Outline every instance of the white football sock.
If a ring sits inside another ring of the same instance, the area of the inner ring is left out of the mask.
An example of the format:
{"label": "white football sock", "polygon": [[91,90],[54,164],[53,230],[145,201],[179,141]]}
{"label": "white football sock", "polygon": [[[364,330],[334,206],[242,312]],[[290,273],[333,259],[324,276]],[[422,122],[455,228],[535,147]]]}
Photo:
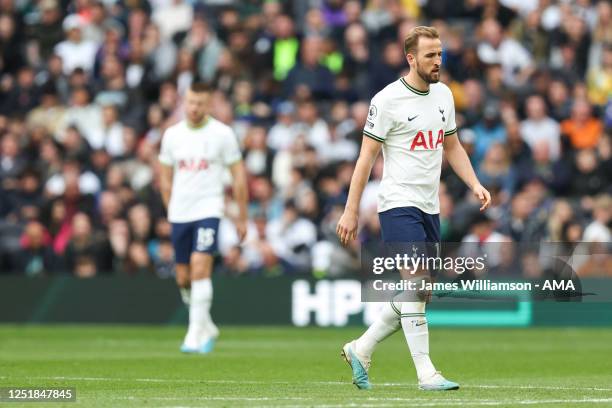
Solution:
{"label": "white football sock", "polygon": [[427,321],[425,315],[425,302],[403,302],[401,308],[401,325],[415,365],[419,382],[434,375],[436,371],[434,366],[429,357],[429,341]]}
{"label": "white football sock", "polygon": [[366,330],[360,338],[356,340],[355,347],[356,348],[355,352],[359,355],[370,358],[378,343],[379,343],[400,329],[400,310],[392,302],[388,302],[382,305],[379,315],[372,325]]}
{"label": "white football sock", "polygon": [[191,290],[190,288],[183,288],[179,287],[179,290],[181,298],[183,302],[186,306],[189,306],[190,302]]}
{"label": "white football sock", "polygon": [[189,326],[187,334],[185,338],[185,345],[191,348],[199,348],[203,340],[210,337],[218,337],[218,330],[212,321],[210,314],[210,310],[213,292],[212,283],[210,279],[202,279],[191,282],[191,293],[189,313]]}

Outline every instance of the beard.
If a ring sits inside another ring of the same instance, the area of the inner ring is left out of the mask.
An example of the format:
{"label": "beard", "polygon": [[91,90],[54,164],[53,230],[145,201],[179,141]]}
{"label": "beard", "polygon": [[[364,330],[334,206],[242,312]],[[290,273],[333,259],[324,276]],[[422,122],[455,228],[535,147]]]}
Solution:
{"label": "beard", "polygon": [[206,115],[205,114],[197,113],[188,113],[187,116],[190,121],[194,124],[200,124],[204,119]]}
{"label": "beard", "polygon": [[421,79],[425,82],[429,84],[431,84],[439,82],[440,75],[440,71],[435,72],[431,72],[429,73],[421,69],[421,68],[417,61],[417,73]]}

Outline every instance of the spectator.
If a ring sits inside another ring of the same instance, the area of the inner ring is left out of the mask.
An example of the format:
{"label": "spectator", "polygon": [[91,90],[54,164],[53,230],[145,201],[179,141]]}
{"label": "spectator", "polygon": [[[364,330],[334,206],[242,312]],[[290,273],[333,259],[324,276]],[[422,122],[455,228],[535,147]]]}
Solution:
{"label": "spectator", "polygon": [[510,29],[515,39],[520,43],[524,45],[534,58],[534,62],[538,65],[546,64],[549,54],[549,37],[541,24],[542,11],[538,9],[533,9],[528,13],[524,19],[519,19],[515,20]]}
{"label": "spectator", "polygon": [[274,251],[275,255],[279,258],[286,264],[290,271],[305,271],[309,266],[311,261],[310,256],[310,250],[316,241],[316,228],[312,222],[300,216],[294,202],[286,202],[282,217],[268,224],[266,230],[266,234]]}
{"label": "spectator", "polygon": [[551,107],[551,117],[557,121],[562,121],[570,117],[571,109],[571,102],[567,86],[562,80],[552,80],[547,93],[547,98],[548,102]]}
{"label": "spectator", "polygon": [[382,60],[373,66],[370,75],[370,85],[372,90],[377,90],[383,88],[390,83],[398,79],[402,70],[404,69],[405,57],[402,53],[402,50],[393,42],[387,42],[382,48]]}
{"label": "spectator", "polygon": [[18,186],[13,193],[4,192],[5,198],[9,203],[9,207],[14,215],[19,219],[24,220],[38,220],[41,216],[41,209],[44,203],[41,193],[42,190],[40,178],[36,172],[30,169],[26,169],[21,173]]}
{"label": "spectator", "polygon": [[266,130],[262,127],[252,126],[245,137],[244,144],[244,157],[245,165],[249,174],[256,176],[264,176],[267,178],[271,178],[272,168],[273,152],[269,150],[266,141]]}
{"label": "spectator", "polygon": [[[574,80],[584,77],[586,71],[588,59],[588,54],[591,43],[591,36],[587,29],[587,25],[583,18],[575,13],[568,13],[561,22],[560,26],[555,29],[551,36],[554,43],[551,52],[551,66],[554,68],[559,68],[561,73],[565,73],[566,80]],[[571,61],[571,65],[566,64]],[[571,66],[572,70],[568,70]]]}
{"label": "spectator", "polygon": [[593,66],[587,76],[588,95],[591,103],[597,106],[604,106],[612,97],[612,43],[608,43],[604,47],[600,63],[601,64]]}
{"label": "spectator", "polygon": [[[88,142],[89,146],[95,149],[101,148],[101,141],[99,135],[103,126],[103,121],[101,109],[97,104],[92,104],[89,91],[84,87],[78,87],[72,91],[71,98],[71,106],[68,108],[66,116],[66,124],[69,126],[75,126]],[[59,142],[63,141],[60,137]]]}
{"label": "spectator", "polygon": [[208,24],[203,18],[198,18],[194,20],[191,30],[183,42],[183,47],[190,51],[195,53],[196,57],[197,74],[200,79],[204,81],[211,81],[214,77],[223,49],[223,45],[221,42],[210,29]]}
{"label": "spectator", "polygon": [[461,103],[457,103],[456,108],[459,114],[458,115],[460,119],[463,123],[462,126],[467,127],[471,127],[477,124],[482,118],[482,113],[484,102],[484,95],[481,83],[477,80],[473,79],[467,79],[463,84],[462,95],[463,93],[463,99]]}
{"label": "spectator", "polygon": [[498,142],[502,143],[506,141],[506,132],[503,125],[500,120],[500,116],[499,105],[492,103],[485,105],[483,119],[474,126],[473,130],[476,136],[473,160],[476,164],[480,163],[486,152],[494,142]]}
{"label": "spectator", "polygon": [[127,258],[123,266],[122,270],[130,275],[145,274],[150,274],[153,268],[146,245],[142,242],[138,241],[134,241],[129,244],[128,249]]}
{"label": "spectator", "polygon": [[43,87],[41,91],[40,105],[30,111],[27,116],[27,125],[31,128],[40,126],[57,139],[62,139],[60,134],[66,120],[66,109],[60,102],[55,85],[51,82],[47,82]]}
{"label": "spectator", "polygon": [[601,191],[609,182],[609,174],[605,174],[593,149],[583,149],[577,152],[573,165],[573,175],[569,193],[572,197],[581,197],[594,195]]}
{"label": "spectator", "polygon": [[23,67],[25,60],[20,44],[22,40],[17,30],[15,20],[7,13],[2,13],[0,17],[0,74],[15,74],[19,69]]}
{"label": "spectator", "polygon": [[152,222],[150,213],[147,207],[142,204],[136,204],[128,210],[128,220],[130,228],[130,235],[133,240],[147,244],[150,239],[152,234]]}
{"label": "spectator", "polygon": [[501,25],[495,19],[489,18],[482,22],[481,28],[483,40],[478,47],[478,55],[481,61],[486,64],[501,64],[503,72],[503,79],[505,84],[510,87],[524,86],[533,71],[533,63],[531,55],[528,52],[520,43],[504,35]]}
{"label": "spectator", "polygon": [[315,103],[311,99],[298,104],[298,122],[296,125],[296,131],[305,137],[305,141],[316,149],[318,153],[322,154],[330,140],[330,135],[328,125],[319,115],[318,109]]}
{"label": "spectator", "polygon": [[7,133],[1,138],[0,151],[0,177],[1,187],[5,190],[12,190],[17,187],[17,179],[25,168],[27,164],[26,160],[21,154],[21,150],[17,136],[11,133]]}
{"label": "spectator", "polygon": [[510,195],[514,192],[515,176],[510,162],[508,153],[504,145],[498,143],[494,143],[488,149],[483,160],[477,170],[477,174],[479,179],[483,185],[497,185],[501,187],[505,194]]}
{"label": "spectator", "polygon": [[601,242],[608,243],[612,241],[612,235],[610,230],[610,226],[612,205],[612,198],[608,195],[601,195],[595,199],[593,206],[593,220],[586,228],[584,232],[584,240],[588,242]]}
{"label": "spectator", "polygon": [[255,177],[250,184],[250,196],[252,199],[249,208],[249,214],[254,215],[262,214],[267,219],[276,219],[280,217],[282,212],[282,202],[279,197],[275,194],[274,189],[269,180],[264,177]]}
{"label": "spectator", "polygon": [[97,49],[96,44],[92,41],[87,40],[83,38],[83,28],[84,24],[79,15],[75,14],[70,14],[63,21],[62,26],[65,33],[65,40],[57,44],[53,51],[62,59],[64,74],[69,75],[77,68],[81,68],[88,72],[92,70],[94,65],[94,59]]}
{"label": "spectator", "polygon": [[181,0],[173,0],[155,8],[152,17],[153,22],[159,27],[162,38],[170,40],[178,33],[187,32],[191,26],[193,15],[193,8],[188,2]]}
{"label": "spectator", "polygon": [[332,74],[327,67],[320,64],[319,61],[322,55],[322,40],[318,38],[307,38],[302,41],[301,48],[301,61],[294,66],[289,72],[284,82],[284,95],[286,98],[296,95],[303,98],[313,97],[317,98],[328,99],[333,96],[333,87],[334,79]]}
{"label": "spectator", "polygon": [[151,64],[153,78],[157,81],[161,81],[167,79],[171,74],[174,68],[176,59],[176,47],[172,41],[161,37],[158,27],[154,24],[150,23],[146,27],[144,31],[142,46],[143,52],[148,64]]}
{"label": "spectator", "polygon": [[107,105],[102,108],[102,126],[98,129],[93,130],[89,140],[93,149],[103,149],[110,154],[111,157],[115,157],[123,155],[125,151],[123,136],[123,128],[122,124],[119,120],[117,107],[113,105]]}
{"label": "spectator", "polygon": [[354,23],[346,28],[344,35],[344,43],[346,44],[345,59],[346,73],[350,79],[351,85],[360,99],[369,99],[373,94],[370,82],[370,69],[371,51],[368,42],[368,33],[362,24],[358,23]]}
{"label": "spectator", "polygon": [[584,99],[579,99],[573,102],[571,117],[565,120],[561,124],[561,132],[567,138],[574,149],[585,149],[594,148],[597,144],[603,130],[601,121],[593,117],[591,107],[588,101]]}
{"label": "spectator", "polygon": [[89,170],[82,171],[80,163],[74,159],[64,161],[62,172],[54,175],[47,182],[45,186],[46,192],[51,196],[59,196],[65,193],[69,184],[74,185],[78,190],[79,194],[95,194],[99,192],[101,187],[100,180]]}
{"label": "spectator", "polygon": [[155,273],[159,278],[165,279],[174,278],[174,254],[172,245],[170,241],[166,239],[159,242],[158,245],[154,251],[148,251],[153,261]]}
{"label": "spectator", "polygon": [[9,110],[20,115],[24,115],[30,110],[34,108],[39,102],[39,90],[34,81],[35,79],[33,68],[26,66],[19,68],[17,75],[16,85],[4,97],[0,107],[0,112],[5,112]]}
{"label": "spectator", "polygon": [[278,151],[287,150],[293,143],[297,135],[294,125],[294,121],[295,107],[293,103],[289,102],[284,102],[278,105],[276,112],[277,116],[276,122],[270,129],[267,140],[268,146],[273,149]]}
{"label": "spectator", "polygon": [[31,221],[26,225],[24,233],[21,239],[21,250],[16,253],[15,258],[15,269],[27,276],[40,276],[54,272],[56,260],[52,251],[49,245],[50,241],[49,236],[42,224],[36,221]]}
{"label": "spectator", "polygon": [[546,106],[543,98],[538,95],[531,95],[526,102],[526,108],[527,118],[521,124],[521,135],[532,150],[538,142],[545,141],[548,146],[550,159],[554,161],[559,159],[561,154],[560,127],[558,123],[546,115]]}
{"label": "spectator", "polygon": [[72,220],[71,238],[64,255],[66,269],[79,277],[91,277],[103,273],[108,273],[112,271],[112,262],[113,258],[111,253],[109,244],[106,238],[98,232],[93,230],[89,216],[83,213],[76,213]]}
{"label": "spectator", "polygon": [[90,152],[90,147],[86,140],[85,141],[78,129],[73,126],[71,126],[65,129],[61,137],[63,151],[66,157],[82,163],[87,163]]}
{"label": "spectator", "polygon": [[513,197],[510,204],[510,212],[501,220],[501,224],[499,227],[499,231],[509,236],[513,241],[522,242],[526,236],[525,231],[527,230],[529,217],[534,209],[534,203],[529,198],[525,192],[520,192]]}

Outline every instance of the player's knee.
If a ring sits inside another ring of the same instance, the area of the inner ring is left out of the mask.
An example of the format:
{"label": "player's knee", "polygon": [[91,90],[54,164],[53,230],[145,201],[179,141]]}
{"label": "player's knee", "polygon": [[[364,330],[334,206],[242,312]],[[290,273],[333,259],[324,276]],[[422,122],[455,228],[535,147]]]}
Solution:
{"label": "player's knee", "polygon": [[183,288],[189,288],[191,282],[189,270],[189,265],[176,265],[175,274],[175,279],[178,287]]}
{"label": "player's knee", "polygon": [[432,291],[430,290],[420,290],[418,294],[418,296],[419,300],[426,303],[430,303],[432,295]]}
{"label": "player's knee", "polygon": [[190,265],[191,273],[191,280],[197,280],[209,278],[211,276],[213,259],[212,255],[204,253],[193,253],[191,259]]}
{"label": "player's knee", "polygon": [[177,274],[176,278],[176,282],[178,287],[182,288],[186,288],[186,289],[190,287],[190,283],[191,281],[189,277],[189,275],[184,276],[180,276],[180,278]]}

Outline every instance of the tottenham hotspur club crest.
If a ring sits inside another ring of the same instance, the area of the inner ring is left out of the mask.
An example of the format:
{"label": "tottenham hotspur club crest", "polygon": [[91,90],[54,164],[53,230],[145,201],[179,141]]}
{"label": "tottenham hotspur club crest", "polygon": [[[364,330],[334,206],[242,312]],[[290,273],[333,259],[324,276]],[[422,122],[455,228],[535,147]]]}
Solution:
{"label": "tottenham hotspur club crest", "polygon": [[439,107],[439,112],[441,113],[442,117],[442,121],[445,122],[444,110]]}

